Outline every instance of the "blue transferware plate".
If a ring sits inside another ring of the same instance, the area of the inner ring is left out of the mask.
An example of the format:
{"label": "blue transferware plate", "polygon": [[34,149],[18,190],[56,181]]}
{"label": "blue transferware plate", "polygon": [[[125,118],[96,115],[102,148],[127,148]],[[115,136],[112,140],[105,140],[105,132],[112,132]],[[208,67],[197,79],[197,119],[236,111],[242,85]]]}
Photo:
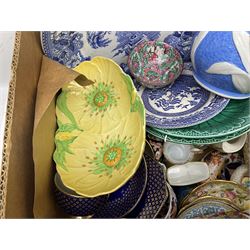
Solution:
{"label": "blue transferware plate", "polygon": [[229,212],[233,212],[237,211],[238,208],[235,207],[233,203],[229,202],[226,200],[220,200],[216,198],[207,196],[208,197],[199,198],[193,203],[185,207],[184,207],[179,211],[178,218],[183,219],[188,219],[203,218],[210,215],[213,215],[218,214],[216,215],[223,214]]}
{"label": "blue transferware plate", "polygon": [[194,71],[194,76],[197,82],[204,88],[221,96],[234,99],[245,99],[250,97],[250,33],[242,31],[235,31],[231,32],[197,32],[194,37],[191,54]]}
{"label": "blue transferware plate", "polygon": [[167,31],[139,31],[141,32],[133,31],[83,31],[79,32],[73,31],[43,31],[41,34],[41,43],[44,54],[50,58],[70,68],[76,67],[80,62],[91,59],[96,56],[101,56],[111,58],[123,68],[126,67],[129,53],[139,42],[157,40],[162,41],[173,32]]}
{"label": "blue transferware plate", "polygon": [[210,119],[219,113],[225,108],[229,101],[229,99],[221,97],[210,92],[199,86],[194,79],[193,76],[187,75],[181,75],[175,82],[163,88],[157,89],[149,89],[135,83],[136,88],[143,101],[146,111],[146,122],[148,126],[159,128],[180,128],[192,126],[201,123]]}
{"label": "blue transferware plate", "polygon": [[145,192],[137,206],[133,210],[127,217],[130,218],[136,218],[145,219],[156,218],[159,213],[164,205],[167,201],[168,197],[168,188],[166,182],[166,169],[156,161],[149,156],[148,155],[144,155],[146,161],[148,173],[148,178]]}
{"label": "blue transferware plate", "polygon": [[191,61],[190,52],[191,54],[191,47],[193,39],[194,36],[196,32],[184,31],[177,31],[172,34],[171,34],[164,39],[164,42],[172,46],[179,51],[180,55],[181,55],[184,62],[188,62]]}
{"label": "blue transferware plate", "polygon": [[99,211],[92,218],[121,218],[133,210],[136,206],[140,200],[145,190],[147,182],[147,168],[145,159],[143,157],[142,161],[138,169],[133,177],[124,185],[116,191],[109,195],[107,203],[100,207]]}

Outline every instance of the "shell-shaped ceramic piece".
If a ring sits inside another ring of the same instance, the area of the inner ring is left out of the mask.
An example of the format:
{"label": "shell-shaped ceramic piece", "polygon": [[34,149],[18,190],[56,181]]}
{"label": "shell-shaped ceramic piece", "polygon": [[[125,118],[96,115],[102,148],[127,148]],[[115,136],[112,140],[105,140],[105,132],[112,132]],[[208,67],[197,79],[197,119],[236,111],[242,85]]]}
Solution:
{"label": "shell-shaped ceramic piece", "polygon": [[197,82],[203,87],[219,95],[234,99],[244,99],[250,97],[250,33],[242,31],[234,31],[232,32],[200,32],[196,34],[192,48],[191,56],[194,69],[194,76]]}
{"label": "shell-shaped ceramic piece", "polygon": [[143,105],[141,99],[137,95],[131,79],[128,75],[124,74],[119,66],[111,60],[106,58],[98,57],[89,62],[84,62],[75,69],[84,75],[90,80],[94,82],[93,86],[82,87],[73,82],[64,87],[57,100],[57,107],[56,112],[57,116],[58,128],[55,138],[56,150],[54,154],[57,170],[65,186],[86,197],[92,197],[113,192],[126,183],[135,172],[139,166],[144,149],[145,143],[145,114]]}

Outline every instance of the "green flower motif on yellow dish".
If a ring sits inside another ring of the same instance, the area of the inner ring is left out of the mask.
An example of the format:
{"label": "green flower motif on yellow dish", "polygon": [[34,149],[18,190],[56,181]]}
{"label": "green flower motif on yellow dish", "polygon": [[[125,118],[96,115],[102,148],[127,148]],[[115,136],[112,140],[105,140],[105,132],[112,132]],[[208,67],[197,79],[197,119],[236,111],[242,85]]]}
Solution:
{"label": "green flower motif on yellow dish", "polygon": [[[112,176],[113,171],[122,169],[124,167],[128,164],[130,163],[130,159],[132,155],[133,149],[131,141],[132,137],[128,138],[126,136],[122,139],[121,140],[119,136],[115,139],[110,139],[106,138],[106,142],[102,141],[100,147],[96,146],[96,153],[93,158],[86,157],[89,159],[89,164],[91,165],[91,169],[88,171],[94,174],[100,174],[100,175],[104,174]],[[97,145],[97,142],[94,143]]]}
{"label": "green flower motif on yellow dish", "polygon": [[108,110],[107,109],[117,105],[117,99],[121,99],[120,98],[115,96],[114,89],[114,87],[112,83],[108,84],[103,83],[105,82],[101,82],[97,84],[99,85],[92,85],[90,90],[85,94],[85,96],[88,106],[90,106],[92,113],[93,111],[96,115],[100,112]]}

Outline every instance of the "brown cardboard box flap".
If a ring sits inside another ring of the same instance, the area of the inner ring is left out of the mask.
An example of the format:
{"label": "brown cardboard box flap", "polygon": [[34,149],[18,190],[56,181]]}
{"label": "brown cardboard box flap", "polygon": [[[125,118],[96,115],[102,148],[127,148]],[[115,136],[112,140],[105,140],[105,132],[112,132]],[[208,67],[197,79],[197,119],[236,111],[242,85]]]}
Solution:
{"label": "brown cardboard box flap", "polygon": [[54,186],[53,181],[55,170],[52,158],[55,149],[54,140],[55,131],[57,130],[55,109],[56,105],[56,96],[59,90],[66,84],[73,80],[77,81],[80,85],[85,86],[93,83],[86,78],[86,77],[73,70],[66,67],[44,56],[43,57],[40,75],[38,83],[37,91],[35,115],[33,137],[33,156],[35,171],[35,190],[33,211],[36,218],[51,218],[60,217],[60,213],[58,210],[54,200],[53,190]]}

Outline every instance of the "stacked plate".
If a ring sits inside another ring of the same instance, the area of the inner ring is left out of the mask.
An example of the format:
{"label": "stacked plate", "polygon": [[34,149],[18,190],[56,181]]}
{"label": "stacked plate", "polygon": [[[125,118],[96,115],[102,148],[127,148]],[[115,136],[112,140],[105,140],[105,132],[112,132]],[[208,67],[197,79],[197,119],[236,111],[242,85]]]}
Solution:
{"label": "stacked plate", "polygon": [[179,211],[178,218],[249,218],[250,198],[249,191],[242,186],[234,182],[230,181],[218,180],[214,180],[200,185],[191,191],[184,199],[181,205],[182,207]]}
{"label": "stacked plate", "polygon": [[[159,89],[146,89],[138,84],[136,87],[143,100],[146,110],[147,131],[153,136],[176,143],[187,144],[212,144],[230,140],[238,137],[250,130],[250,123],[249,76],[249,58],[245,56],[249,47],[249,33],[245,32],[199,32],[194,35],[191,51],[191,55],[193,70],[185,71],[172,85]],[[221,51],[222,46],[225,50]]]}

